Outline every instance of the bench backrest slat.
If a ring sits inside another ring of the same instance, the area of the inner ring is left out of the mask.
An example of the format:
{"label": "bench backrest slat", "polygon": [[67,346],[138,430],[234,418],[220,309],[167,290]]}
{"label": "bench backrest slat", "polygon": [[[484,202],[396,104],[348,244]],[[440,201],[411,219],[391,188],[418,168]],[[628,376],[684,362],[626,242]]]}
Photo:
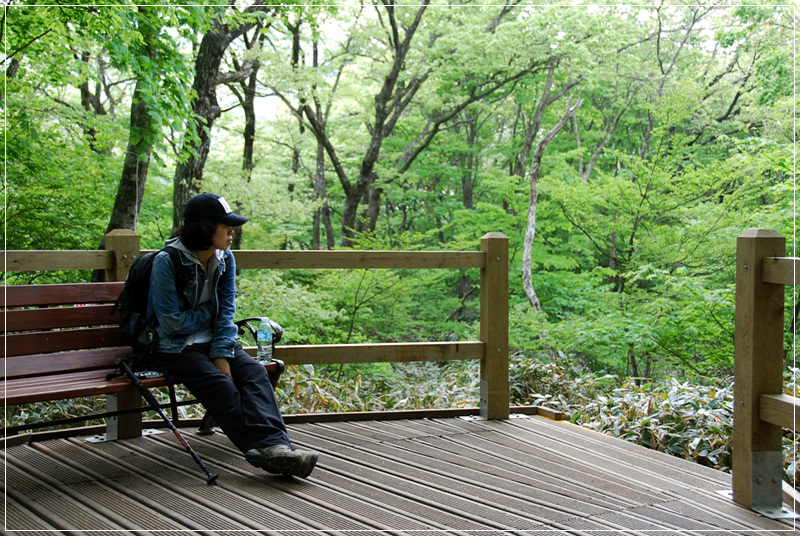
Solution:
{"label": "bench backrest slat", "polygon": [[4,332],[13,332],[89,326],[112,325],[117,325],[119,314],[111,315],[112,305],[91,305],[75,307],[51,307],[31,309],[11,309],[6,311],[1,323]]}
{"label": "bench backrest slat", "polygon": [[1,342],[6,343],[6,357],[23,355],[109,347],[121,346],[125,345],[118,326],[109,327],[74,329],[61,331],[57,330],[53,331],[23,333],[6,335]]}
{"label": "bench backrest slat", "polygon": [[70,373],[80,371],[108,369],[112,367],[113,360],[117,358],[125,358],[131,350],[129,346],[109,349],[95,350],[84,350],[80,351],[10,357],[6,358],[3,378],[7,380],[28,377],[52,375],[63,373]]}
{"label": "bench backrest slat", "polygon": [[[123,289],[124,282],[110,282],[108,283],[85,283],[63,284],[29,285],[15,285],[5,286],[0,301],[1,307],[21,307],[55,305],[65,305],[87,303],[114,303]],[[95,301],[85,302],[88,296]]]}
{"label": "bench backrest slat", "polygon": [[3,334],[0,341],[5,350],[0,373],[3,380],[24,379],[33,381],[38,377],[50,381],[59,375],[113,369],[115,359],[126,356],[131,350],[122,339],[118,324],[118,315],[112,316],[110,312],[125,283],[108,283],[89,283],[5,286],[3,290]]}

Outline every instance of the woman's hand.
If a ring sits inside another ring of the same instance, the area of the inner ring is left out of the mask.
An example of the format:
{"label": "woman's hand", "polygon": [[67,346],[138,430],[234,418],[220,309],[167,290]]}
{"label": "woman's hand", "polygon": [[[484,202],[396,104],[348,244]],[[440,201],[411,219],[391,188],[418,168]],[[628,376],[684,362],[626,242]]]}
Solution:
{"label": "woman's hand", "polygon": [[214,358],[214,364],[224,373],[230,378],[232,379],[231,371],[229,361],[225,358]]}

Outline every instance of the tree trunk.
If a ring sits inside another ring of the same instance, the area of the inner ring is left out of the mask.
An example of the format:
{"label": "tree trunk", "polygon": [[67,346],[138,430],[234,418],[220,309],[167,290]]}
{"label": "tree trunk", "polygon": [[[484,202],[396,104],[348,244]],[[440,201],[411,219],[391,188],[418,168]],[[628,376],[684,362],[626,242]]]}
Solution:
{"label": "tree trunk", "polygon": [[[244,146],[243,150],[242,169],[244,179],[249,185],[254,167],[254,148],[257,119],[255,109],[255,98],[258,81],[257,77],[260,66],[260,61],[247,61],[243,67],[234,59],[234,68],[238,71],[249,71],[249,78],[238,82],[241,88],[241,95],[238,90],[234,91],[239,99],[245,118],[245,125],[243,135]],[[237,250],[241,249],[244,227],[238,227],[235,231],[231,249]],[[246,47],[250,51],[258,42],[263,41],[263,35],[261,31],[262,26],[259,22],[256,27],[257,38],[255,42],[247,40],[245,34]],[[241,210],[242,204],[238,201],[236,213]]]}
{"label": "tree trunk", "polygon": [[358,229],[360,233],[371,232],[375,230],[380,211],[380,207],[383,190],[374,186],[370,185],[365,195],[365,202],[366,208],[363,213],[363,217],[358,222]]}
{"label": "tree trunk", "polygon": [[195,66],[195,79],[192,87],[196,95],[193,104],[193,111],[196,119],[190,127],[184,142],[183,152],[185,160],[180,161],[176,167],[174,178],[173,207],[173,224],[175,228],[182,224],[184,207],[189,199],[202,191],[203,170],[210,148],[210,132],[214,122],[221,114],[216,95],[217,79],[222,58],[230,42],[244,31],[235,33],[217,19],[210,31],[206,33],[201,42]]}
{"label": "tree trunk", "polygon": [[[78,86],[81,97],[81,105],[85,111],[92,113],[94,117],[109,115],[102,103],[101,98],[102,85],[105,85],[105,63],[100,57],[97,62],[98,74],[100,81],[96,82],[94,93],[90,86],[90,82],[88,78]],[[109,154],[110,148],[101,149],[97,147],[97,131],[93,124],[87,128],[83,127],[88,138],[91,150],[99,154]],[[80,56],[80,60],[88,65],[92,56],[87,52],[83,52]],[[111,100],[112,112],[112,116],[114,104]]]}
{"label": "tree trunk", "polygon": [[476,145],[479,127],[477,114],[473,115],[468,113],[465,118],[466,120],[466,140],[468,149],[463,164],[464,168],[462,178],[462,203],[465,209],[472,209],[474,206],[474,194],[475,178],[477,175],[477,160],[475,157]]}
{"label": "tree trunk", "polygon": [[325,150],[321,142],[317,142],[317,150],[315,171],[312,181],[315,194],[315,199],[322,204],[315,210],[313,215],[314,219],[312,241],[312,248],[316,250],[321,248],[321,232],[324,227],[326,237],[326,249],[333,249],[335,246],[335,239],[333,227],[330,215],[330,209],[327,198],[327,185],[325,175]]}
{"label": "tree trunk", "polygon": [[572,98],[570,97],[566,103],[564,112],[559,120],[538,144],[533,156],[529,176],[531,188],[526,229],[523,252],[523,287],[534,311],[541,312],[541,306],[532,284],[532,246],[535,235],[536,223],[536,212],[538,200],[540,171],[542,157],[545,149],[550,142],[576,112],[584,100],[580,99],[571,107]]}
{"label": "tree trunk", "polygon": [[[326,150],[321,138],[317,136],[317,149],[314,175],[312,181],[316,201],[321,202],[320,206],[315,210],[314,215],[312,239],[312,249],[321,249],[321,231],[324,227],[326,238],[326,249],[331,250],[335,247],[335,236],[330,215],[330,208],[327,195],[327,184],[325,172],[325,158]],[[315,117],[320,118],[322,132],[326,129],[327,120],[330,110],[330,102],[327,109],[324,109],[315,93],[313,101],[316,111]],[[293,31],[293,65],[299,65],[299,23],[297,30],[290,26]],[[317,40],[313,40],[312,49],[312,65],[316,70],[319,66],[319,48]],[[337,75],[334,87],[338,86],[340,71]],[[301,121],[301,130],[303,126]]]}
{"label": "tree trunk", "polygon": [[423,0],[412,23],[406,30],[405,35],[401,41],[393,4],[385,0],[384,4],[387,12],[394,50],[392,67],[384,79],[380,92],[375,97],[375,123],[369,126],[371,139],[361,164],[359,174],[354,184],[345,185],[345,201],[342,216],[342,246],[352,246],[355,230],[357,229],[356,220],[360,201],[377,178],[374,169],[379,157],[383,141],[391,132],[402,111],[408,103],[396,94],[398,79],[406,60],[406,56],[410,49],[410,45],[430,0]]}
{"label": "tree trunk", "polygon": [[[532,246],[535,234],[541,160],[546,147],[575,113],[582,103],[582,98],[571,108],[571,97],[566,101],[565,112],[553,128],[544,137],[539,143],[532,157],[531,167],[528,176],[530,187],[530,192],[526,231],[523,250],[523,287],[534,311],[541,312],[541,305],[532,284]],[[544,111],[555,101],[580,82],[581,77],[571,80],[552,97],[551,92],[555,70],[557,63],[555,59],[551,59],[548,68],[548,74],[542,94],[529,127],[526,132],[526,139],[513,167],[513,176],[522,177],[535,140],[538,136]]]}
{"label": "tree trunk", "polygon": [[242,102],[243,110],[245,117],[245,126],[243,135],[244,141],[243,157],[242,168],[245,179],[249,183],[251,179],[252,171],[254,168],[254,148],[256,125],[257,121],[254,104],[259,66],[257,63],[253,69],[247,84],[244,84],[244,98]]}
{"label": "tree trunk", "polygon": [[[132,99],[130,125],[131,134],[127,147],[122,172],[109,222],[105,232],[99,243],[99,249],[105,249],[105,235],[116,229],[136,229],[144,193],[152,148],[152,137],[147,135],[134,136],[134,133],[149,132],[151,128],[148,107],[141,97],[141,83],[137,80]],[[105,274],[104,270],[95,270],[92,275],[92,281],[104,281]]]}
{"label": "tree trunk", "polygon": [[638,378],[641,377],[639,371],[638,363],[636,359],[636,353],[631,345],[629,345],[628,350],[628,365],[627,376],[634,378]]}
{"label": "tree trunk", "polygon": [[[151,154],[155,135],[150,116],[150,109],[143,94],[147,86],[141,74],[137,79],[131,101],[128,142],[120,180],[106,231],[100,241],[100,249],[104,249],[104,235],[115,229],[136,229],[145,189]],[[151,43],[157,33],[156,29],[148,24],[141,24],[140,30],[143,34],[144,47],[140,52],[149,60],[154,54]],[[82,100],[85,106],[90,106],[97,111],[99,106],[99,95],[91,96],[87,83],[86,88],[81,88]],[[155,77],[159,73],[152,73]]]}
{"label": "tree trunk", "polygon": [[149,133],[151,128],[148,105],[141,96],[141,82],[137,80],[132,99],[130,122],[130,136],[125,155],[122,173],[118,187],[114,205],[106,233],[116,229],[136,229],[144,193],[152,148],[152,137],[141,133]]}
{"label": "tree trunk", "polygon": [[552,104],[582,80],[582,76],[572,79],[553,95],[550,94],[553,82],[554,72],[558,62],[555,58],[551,58],[548,69],[548,74],[543,91],[542,97],[539,102],[532,121],[526,133],[526,139],[522,149],[514,165],[513,174],[520,177],[524,176],[524,170],[535,140],[539,131],[544,111]]}
{"label": "tree trunk", "polygon": [[532,258],[532,246],[535,235],[536,217],[536,211],[538,202],[539,184],[539,177],[538,164],[536,164],[536,169],[532,170],[530,179],[531,183],[526,231],[524,242],[523,257],[523,286],[533,310],[538,313],[542,311],[541,304],[535,291],[532,284],[532,270],[531,266]]}
{"label": "tree trunk", "polygon": [[[194,195],[202,191],[203,169],[210,150],[211,139],[210,134],[214,122],[221,114],[216,92],[221,61],[230,43],[257,25],[254,19],[240,20],[235,24],[229,25],[225,24],[218,18],[212,23],[211,27],[202,39],[195,64],[193,112],[196,119],[189,127],[187,131],[182,152],[184,159],[177,164],[174,177],[173,208],[173,223],[176,227],[182,224],[185,204]],[[258,1],[255,5],[248,8],[248,12],[272,10],[276,8],[262,6],[262,1]]]}
{"label": "tree trunk", "polygon": [[[253,159],[256,123],[256,116],[254,106],[255,89],[258,66],[255,66],[248,83],[244,84],[244,97],[242,104],[245,117],[245,126],[243,135],[244,141],[243,157],[242,168],[243,176],[246,182],[250,184],[254,163]],[[237,250],[241,249],[244,227],[239,226],[235,230],[231,249]],[[236,202],[237,209],[237,213],[241,210],[242,206],[240,202]]]}

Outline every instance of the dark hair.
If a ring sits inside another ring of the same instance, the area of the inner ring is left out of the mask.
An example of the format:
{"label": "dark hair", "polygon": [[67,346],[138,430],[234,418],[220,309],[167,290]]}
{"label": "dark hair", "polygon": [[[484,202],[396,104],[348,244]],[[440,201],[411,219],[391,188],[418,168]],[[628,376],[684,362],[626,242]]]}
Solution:
{"label": "dark hair", "polygon": [[212,238],[216,231],[218,224],[215,220],[209,219],[205,219],[185,224],[177,229],[173,232],[173,237],[180,237],[183,244],[189,249],[197,251],[205,250],[213,246]]}

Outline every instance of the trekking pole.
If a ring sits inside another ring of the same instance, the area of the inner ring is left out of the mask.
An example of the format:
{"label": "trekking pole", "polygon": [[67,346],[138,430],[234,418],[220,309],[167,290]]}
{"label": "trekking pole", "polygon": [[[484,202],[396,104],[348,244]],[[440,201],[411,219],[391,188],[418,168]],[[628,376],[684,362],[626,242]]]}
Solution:
{"label": "trekking pole", "polygon": [[133,384],[139,391],[153,410],[157,412],[165,422],[202,470],[207,474],[207,485],[218,485],[217,481],[218,475],[210,472],[205,464],[184,438],[182,434],[172,422],[163,410],[161,406],[149,390],[149,389],[142,384],[138,376],[132,370],[126,361],[122,359],[117,359],[114,364],[121,368],[130,379]]}

